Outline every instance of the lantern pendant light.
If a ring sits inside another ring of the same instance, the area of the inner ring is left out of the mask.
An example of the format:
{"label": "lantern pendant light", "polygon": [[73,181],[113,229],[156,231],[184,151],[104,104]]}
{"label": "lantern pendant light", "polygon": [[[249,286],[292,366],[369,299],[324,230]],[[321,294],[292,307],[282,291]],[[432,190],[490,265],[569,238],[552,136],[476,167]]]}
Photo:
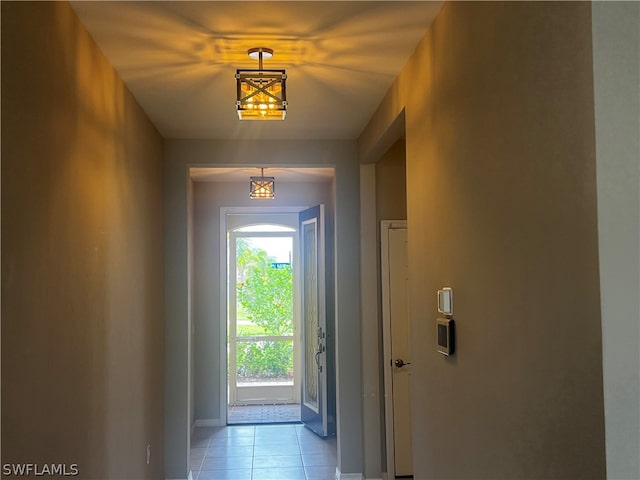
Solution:
{"label": "lantern pendant light", "polygon": [[236,109],[240,120],[285,120],[287,107],[286,92],[286,81],[287,77],[285,69],[263,69],[263,60],[273,57],[273,50],[265,47],[256,47],[248,50],[248,57],[259,60],[258,69],[236,69],[237,92]]}
{"label": "lantern pendant light", "polygon": [[254,176],[250,177],[250,199],[274,199],[275,195],[275,177],[264,177],[264,168],[261,168],[261,177]]}

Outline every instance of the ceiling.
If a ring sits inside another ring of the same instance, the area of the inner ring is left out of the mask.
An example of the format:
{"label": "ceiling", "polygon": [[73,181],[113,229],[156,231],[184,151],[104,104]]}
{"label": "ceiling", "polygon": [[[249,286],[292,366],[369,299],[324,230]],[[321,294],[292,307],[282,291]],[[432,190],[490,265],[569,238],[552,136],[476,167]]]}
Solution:
{"label": "ceiling", "polygon": [[[441,8],[442,2],[402,1],[264,1],[258,2],[242,1],[76,2],[71,3],[83,23],[162,135],[167,138],[254,139],[354,139],[358,137],[390,86]],[[265,62],[264,68],[286,68],[288,109],[285,121],[240,121],[235,111],[235,68],[257,68],[257,62],[247,56],[247,49],[259,46],[275,49],[274,56]]]}
{"label": "ceiling", "polygon": [[[321,167],[317,168],[305,167],[306,168],[296,167],[285,168],[281,167],[270,167],[264,169],[264,177],[275,177],[278,183],[330,183],[334,177],[334,168]],[[200,182],[248,182],[250,176],[261,176],[261,170],[256,167],[194,167],[190,169],[190,177],[193,181]]]}

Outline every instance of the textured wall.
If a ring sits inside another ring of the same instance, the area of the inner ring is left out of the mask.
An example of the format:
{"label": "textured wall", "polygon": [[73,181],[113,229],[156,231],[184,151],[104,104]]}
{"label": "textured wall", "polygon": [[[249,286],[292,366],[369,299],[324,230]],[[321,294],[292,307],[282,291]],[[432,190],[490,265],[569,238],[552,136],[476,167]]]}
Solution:
{"label": "textured wall", "polygon": [[[591,5],[583,2],[449,2],[444,7],[360,138],[359,149],[363,159],[405,108],[410,278],[410,308],[413,360],[414,457],[416,478],[555,478],[570,479],[605,478],[604,426],[597,232],[593,86],[591,39]],[[445,358],[435,352],[436,288],[453,286],[459,349],[453,358]]]}
{"label": "textured wall", "polygon": [[[80,478],[106,479],[163,478],[163,384],[162,139],[66,3],[2,2],[2,463],[77,463]],[[151,464],[146,464],[146,444],[151,444]]]}

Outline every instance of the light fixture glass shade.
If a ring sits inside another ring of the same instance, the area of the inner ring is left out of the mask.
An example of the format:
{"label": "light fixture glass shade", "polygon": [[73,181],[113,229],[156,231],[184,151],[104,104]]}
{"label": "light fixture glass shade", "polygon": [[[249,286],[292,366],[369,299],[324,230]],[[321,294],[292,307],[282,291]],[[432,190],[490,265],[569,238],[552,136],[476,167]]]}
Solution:
{"label": "light fixture glass shade", "polygon": [[275,177],[265,177],[262,175],[259,177],[250,177],[250,199],[275,199]]}
{"label": "light fixture glass shade", "polygon": [[236,104],[238,115],[241,120],[285,120],[287,106],[286,95],[286,70],[236,70],[237,88],[237,99]]}

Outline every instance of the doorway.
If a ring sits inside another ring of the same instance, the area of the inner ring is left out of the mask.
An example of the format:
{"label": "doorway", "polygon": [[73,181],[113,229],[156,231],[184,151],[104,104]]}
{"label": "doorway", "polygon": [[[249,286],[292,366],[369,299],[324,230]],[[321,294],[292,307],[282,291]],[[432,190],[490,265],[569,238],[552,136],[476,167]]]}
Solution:
{"label": "doorway", "polygon": [[333,311],[327,299],[332,269],[325,267],[327,244],[331,245],[325,224],[325,207],[321,204],[311,208],[296,208],[296,213],[266,213],[226,214],[225,223],[226,295],[227,299],[226,318],[225,398],[227,424],[300,422],[321,437],[335,435],[335,379]]}
{"label": "doorway", "polygon": [[227,323],[227,424],[300,422],[300,347],[296,335],[299,330],[298,288],[299,278],[297,263],[297,216],[291,214],[266,217],[256,214],[236,218],[228,232],[227,273],[228,314]]}

